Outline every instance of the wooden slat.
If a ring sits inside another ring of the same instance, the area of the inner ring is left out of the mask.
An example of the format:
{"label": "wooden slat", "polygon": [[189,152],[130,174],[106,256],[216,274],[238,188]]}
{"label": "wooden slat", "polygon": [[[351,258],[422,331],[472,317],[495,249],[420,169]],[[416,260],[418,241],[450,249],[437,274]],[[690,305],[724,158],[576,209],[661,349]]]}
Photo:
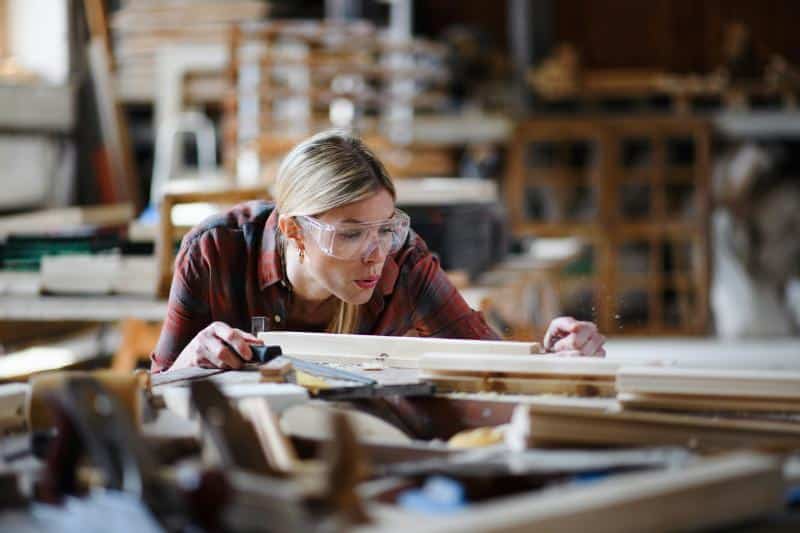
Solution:
{"label": "wooden slat", "polygon": [[745,398],[763,398],[800,399],[800,371],[782,371],[755,370],[679,368],[657,367],[625,367],[620,369],[617,378],[617,386],[620,392],[652,394],[687,395],[696,396],[715,396]]}
{"label": "wooden slat", "polygon": [[240,400],[239,408],[254,427],[262,450],[272,468],[279,472],[290,473],[298,462],[297,454],[289,441],[280,428],[278,420],[265,398],[252,397]]}
{"label": "wooden slat", "polygon": [[685,412],[738,412],[800,413],[800,402],[793,400],[744,398],[711,396],[685,396],[661,394],[618,393],[617,399],[625,409],[663,410]]}
{"label": "wooden slat", "polygon": [[484,377],[430,372],[423,372],[420,377],[435,384],[439,393],[453,392],[464,392],[468,393],[491,392],[510,394],[562,394],[583,397],[615,397],[616,389],[612,380],[598,380],[526,378],[514,377],[496,377],[489,375]]}
{"label": "wooden slat", "polygon": [[121,108],[111,76],[112,71],[110,54],[104,40],[99,37],[92,37],[87,47],[91,73],[103,140],[111,173],[113,198],[117,201],[130,201],[137,212],[141,204],[140,199],[138,178],[127,126],[127,120]]}

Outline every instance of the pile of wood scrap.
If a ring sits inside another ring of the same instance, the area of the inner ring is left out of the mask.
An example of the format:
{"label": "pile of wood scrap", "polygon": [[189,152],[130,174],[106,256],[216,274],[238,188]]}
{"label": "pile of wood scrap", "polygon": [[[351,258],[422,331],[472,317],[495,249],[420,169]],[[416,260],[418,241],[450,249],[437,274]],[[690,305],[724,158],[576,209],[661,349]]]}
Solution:
{"label": "pile of wood scrap", "polygon": [[421,377],[436,383],[438,391],[479,392],[499,392],[517,394],[564,394],[582,396],[603,396],[610,397],[616,394],[615,379],[619,363],[599,358],[564,357],[556,355],[498,355],[487,352],[477,354],[425,353],[420,360]]}
{"label": "pile of wood scrap", "polygon": [[[239,22],[262,19],[267,14],[268,6],[265,2],[249,0],[233,0],[222,3],[209,1],[181,2],[172,0],[128,0],[121,9],[111,16],[111,26],[114,44],[114,54],[117,70],[117,85],[123,100],[142,101],[152,101],[157,91],[155,86],[156,72],[156,57],[159,49],[169,45],[216,44],[224,47],[228,41],[230,25]],[[197,80],[199,88],[211,89],[199,92],[208,95],[204,100],[219,100],[222,96],[221,90],[224,86],[224,72],[211,73]]]}

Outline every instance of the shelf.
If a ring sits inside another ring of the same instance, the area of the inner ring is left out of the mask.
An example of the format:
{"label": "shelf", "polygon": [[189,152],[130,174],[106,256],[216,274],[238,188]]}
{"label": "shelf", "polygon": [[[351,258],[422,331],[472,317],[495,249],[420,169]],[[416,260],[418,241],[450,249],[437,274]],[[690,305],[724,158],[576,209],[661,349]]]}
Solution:
{"label": "shelf", "polygon": [[0,320],[13,321],[113,321],[131,318],[153,321],[161,321],[166,317],[167,301],[144,297],[124,296],[4,296],[0,300]]}

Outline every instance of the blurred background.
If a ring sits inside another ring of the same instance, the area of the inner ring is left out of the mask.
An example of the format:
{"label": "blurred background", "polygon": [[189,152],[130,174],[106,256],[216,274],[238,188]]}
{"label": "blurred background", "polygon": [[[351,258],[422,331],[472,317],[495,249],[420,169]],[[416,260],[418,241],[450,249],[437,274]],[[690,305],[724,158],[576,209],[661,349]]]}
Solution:
{"label": "blurred background", "polygon": [[605,1],[573,0],[431,1],[393,0],[262,1],[258,0],[0,0],[0,353],[22,357],[0,373],[0,379],[45,368],[112,364],[122,370],[146,363],[164,317],[175,250],[188,227],[231,204],[267,196],[278,162],[297,141],[332,126],[355,130],[376,151],[398,183],[398,201],[465,297],[507,339],[539,339],[552,317],[565,314],[596,322],[616,350],[776,350],[799,355],[800,295],[800,39],[792,0]]}

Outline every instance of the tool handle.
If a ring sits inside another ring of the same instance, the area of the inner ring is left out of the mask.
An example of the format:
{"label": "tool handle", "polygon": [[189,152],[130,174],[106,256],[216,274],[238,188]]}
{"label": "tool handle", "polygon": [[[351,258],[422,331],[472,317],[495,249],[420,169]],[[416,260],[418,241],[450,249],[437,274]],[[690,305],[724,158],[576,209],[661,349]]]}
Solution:
{"label": "tool handle", "polygon": [[253,355],[253,360],[262,363],[266,363],[279,356],[282,355],[282,350],[280,346],[276,345],[272,345],[250,344],[250,348]]}

